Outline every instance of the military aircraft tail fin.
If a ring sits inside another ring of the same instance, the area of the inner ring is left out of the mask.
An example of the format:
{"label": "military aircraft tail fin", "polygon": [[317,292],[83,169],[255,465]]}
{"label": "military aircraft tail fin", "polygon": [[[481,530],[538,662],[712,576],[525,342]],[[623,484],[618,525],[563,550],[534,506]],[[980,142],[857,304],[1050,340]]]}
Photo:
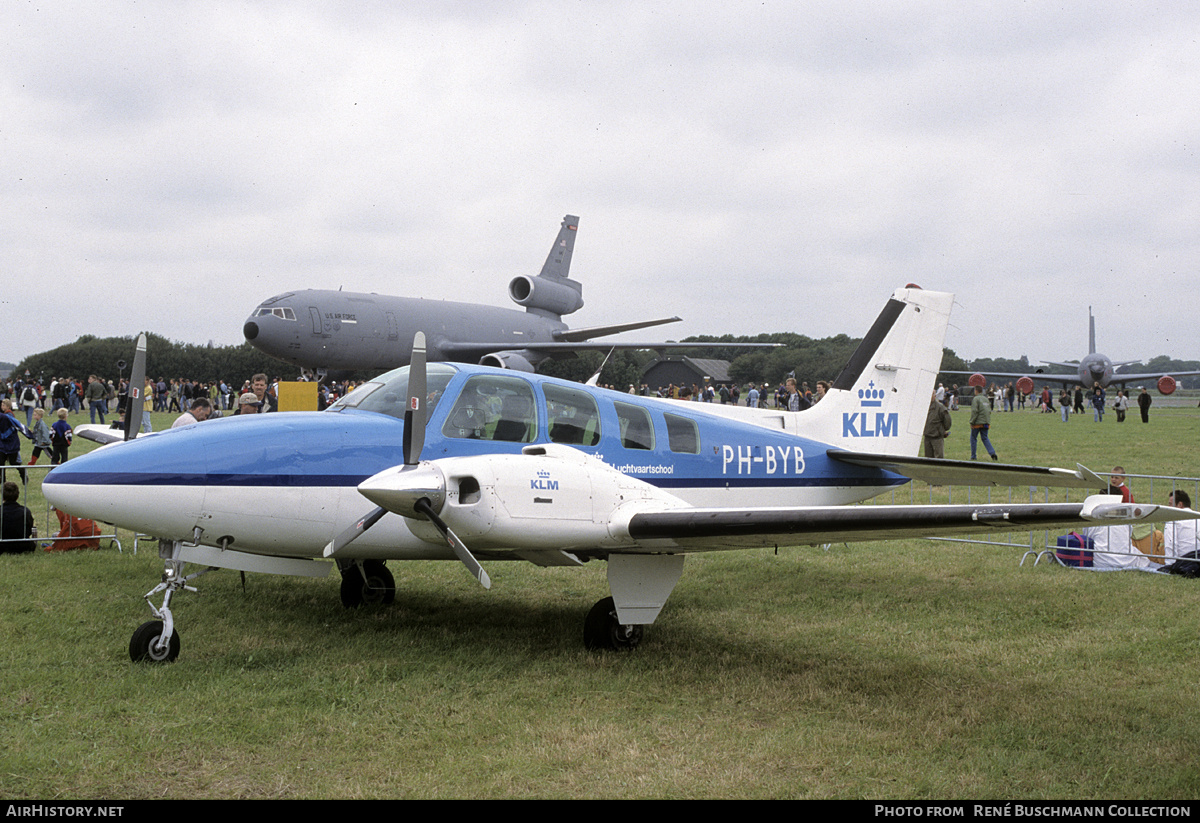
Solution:
{"label": "military aircraft tail fin", "polygon": [[558,235],[538,276],[565,279],[569,277],[572,254],[579,220],[577,216],[568,215],[563,218]]}
{"label": "military aircraft tail fin", "polygon": [[520,275],[509,282],[509,293],[512,300],[530,312],[554,318],[577,311],[584,304],[581,284],[569,278],[572,255],[579,220],[578,216],[566,215],[563,220],[557,237],[539,275],[535,277]]}
{"label": "military aircraft tail fin", "polygon": [[819,404],[801,414],[805,435],[853,451],[870,451],[879,454],[913,456],[918,453],[936,376],[940,368],[945,333],[953,300],[953,294],[927,291],[911,286],[896,291]]}

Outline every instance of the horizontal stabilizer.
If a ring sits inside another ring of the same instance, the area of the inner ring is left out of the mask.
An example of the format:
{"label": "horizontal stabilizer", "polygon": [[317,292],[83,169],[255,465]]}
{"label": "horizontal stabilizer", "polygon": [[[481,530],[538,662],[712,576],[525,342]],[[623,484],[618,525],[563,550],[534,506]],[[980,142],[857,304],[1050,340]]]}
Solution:
{"label": "horizontal stabilizer", "polygon": [[1106,479],[1078,464],[1076,470],[970,461],[898,456],[854,452],[846,450],[827,450],[829,458],[845,463],[880,469],[935,485],[994,486],[1046,486],[1102,490],[1109,486]]}

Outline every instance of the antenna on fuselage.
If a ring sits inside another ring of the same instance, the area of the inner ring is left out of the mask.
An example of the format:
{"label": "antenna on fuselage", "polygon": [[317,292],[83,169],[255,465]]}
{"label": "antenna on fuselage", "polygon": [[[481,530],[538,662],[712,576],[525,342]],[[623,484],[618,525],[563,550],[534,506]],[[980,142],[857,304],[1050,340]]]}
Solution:
{"label": "antenna on fuselage", "polygon": [[598,387],[598,381],[601,373],[608,360],[615,351],[615,347],[610,349],[609,353],[605,357],[595,373],[586,381],[585,385],[594,387]]}

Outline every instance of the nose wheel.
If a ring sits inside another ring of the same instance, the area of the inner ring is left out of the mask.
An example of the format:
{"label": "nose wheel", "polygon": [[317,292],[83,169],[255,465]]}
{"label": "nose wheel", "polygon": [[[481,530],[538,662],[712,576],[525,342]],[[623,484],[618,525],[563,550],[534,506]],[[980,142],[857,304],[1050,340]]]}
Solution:
{"label": "nose wheel", "polygon": [[[178,542],[162,540],[159,546],[159,553],[164,562],[162,582],[144,596],[156,619],[142,624],[132,635],[129,647],[129,654],[132,662],[151,663],[162,663],[173,662],[180,652],[180,637],[174,626],[174,620],[170,605],[175,593],[183,590],[197,592],[188,582],[215,569],[211,567],[203,569],[189,576],[183,575],[185,563],[180,557]],[[155,607],[151,601],[152,596],[163,592],[162,607]]]}
{"label": "nose wheel", "polygon": [[178,632],[172,631],[169,638],[164,639],[164,625],[162,621],[148,621],[140,626],[132,635],[129,648],[130,659],[134,662],[150,662],[154,663],[173,662],[178,656],[180,649],[180,638]]}

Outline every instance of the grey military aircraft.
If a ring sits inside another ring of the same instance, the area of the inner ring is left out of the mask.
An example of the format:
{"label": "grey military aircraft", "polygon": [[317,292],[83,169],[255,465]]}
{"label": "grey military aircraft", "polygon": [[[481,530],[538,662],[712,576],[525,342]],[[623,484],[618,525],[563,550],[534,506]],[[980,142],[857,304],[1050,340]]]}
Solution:
{"label": "grey military aircraft", "polygon": [[428,360],[470,363],[530,372],[545,358],[591,350],[738,347],[766,347],[772,344],[633,343],[591,342],[595,338],[678,321],[679,316],[613,325],[571,329],[561,318],[583,307],[582,285],[568,276],[579,217],[565,216],[554,244],[538,276],[519,275],[509,282],[509,297],[526,311],[449,301],[327,290],[302,290],[277,295],[261,303],[243,325],[244,336],[255,348],[321,376],[335,370],[388,370],[409,364],[411,339],[418,330],[427,336]]}
{"label": "grey military aircraft", "polygon": [[1039,367],[1027,373],[1007,373],[993,372],[975,373],[956,371],[943,371],[944,374],[972,374],[971,385],[982,385],[987,377],[1006,378],[1017,378],[1016,389],[1027,394],[1033,391],[1035,381],[1069,385],[1079,385],[1088,390],[1097,384],[1106,389],[1112,382],[1123,388],[1130,383],[1153,382],[1162,395],[1171,395],[1177,388],[1176,377],[1200,375],[1198,371],[1186,371],[1169,373],[1129,373],[1116,371],[1117,367],[1131,365],[1140,361],[1128,361],[1114,362],[1107,356],[1096,351],[1095,320],[1089,305],[1089,353],[1079,362],[1040,361],[1045,365],[1073,369],[1074,373],[1060,374],[1046,373]]}

